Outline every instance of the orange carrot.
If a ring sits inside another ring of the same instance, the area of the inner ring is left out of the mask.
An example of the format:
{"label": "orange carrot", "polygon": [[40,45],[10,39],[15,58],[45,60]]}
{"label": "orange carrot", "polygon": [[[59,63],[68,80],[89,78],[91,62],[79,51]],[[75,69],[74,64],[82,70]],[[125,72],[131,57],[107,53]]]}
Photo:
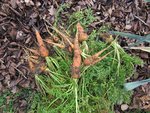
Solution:
{"label": "orange carrot", "polygon": [[77,25],[78,29],[79,41],[80,42],[84,41],[88,39],[88,36],[85,32],[83,28],[79,22]]}
{"label": "orange carrot", "polygon": [[79,46],[78,33],[78,28],[77,26],[77,31],[74,41],[74,54],[72,68],[72,78],[76,79],[79,78],[80,78],[80,73],[81,59],[81,51]]}
{"label": "orange carrot", "polygon": [[59,38],[55,36],[56,37],[53,37],[54,42],[57,42],[55,43],[59,42]]}
{"label": "orange carrot", "polygon": [[64,47],[65,49],[65,46],[61,44],[55,43],[50,39],[47,39],[44,41],[50,44],[52,44],[59,47],[63,49]]}
{"label": "orange carrot", "polygon": [[58,42],[59,41],[59,37],[55,36],[54,34],[49,31],[48,32],[52,37],[54,41],[54,42]]}
{"label": "orange carrot", "polygon": [[73,50],[69,45],[68,50],[71,54],[73,51]]}
{"label": "orange carrot", "polygon": [[40,57],[36,56],[33,55],[29,57],[32,59],[38,60],[38,58]]}
{"label": "orange carrot", "polygon": [[41,72],[45,72],[46,68],[47,68],[45,64],[46,63],[41,63],[40,67],[39,67]]}
{"label": "orange carrot", "polygon": [[47,57],[49,54],[49,52],[45,45],[41,36],[39,32],[37,32],[39,31],[35,29],[35,31],[36,37],[38,42],[40,55],[43,57]]}
{"label": "orange carrot", "polygon": [[56,28],[54,26],[53,28],[56,32],[57,33],[66,41],[68,42],[66,43],[70,43],[69,44],[73,49],[74,47],[74,46],[71,41],[71,40],[68,36],[64,34]]}
{"label": "orange carrot", "polygon": [[102,50],[95,54],[91,56],[86,58],[84,61],[84,65],[88,66],[89,65],[93,65],[102,60],[105,58],[107,58],[105,57],[111,53],[112,52],[110,52],[99,58],[99,54],[100,56],[107,48],[108,50],[109,45],[108,47]]}
{"label": "orange carrot", "polygon": [[32,73],[33,72],[35,71],[35,67],[33,62],[29,59],[28,60],[29,67]]}
{"label": "orange carrot", "polygon": [[93,65],[97,63],[105,58],[107,58],[105,57],[111,53],[110,51],[109,53],[108,53],[105,55],[99,58],[97,56],[97,59],[94,55],[85,59],[84,62],[84,63],[86,66],[91,65]]}

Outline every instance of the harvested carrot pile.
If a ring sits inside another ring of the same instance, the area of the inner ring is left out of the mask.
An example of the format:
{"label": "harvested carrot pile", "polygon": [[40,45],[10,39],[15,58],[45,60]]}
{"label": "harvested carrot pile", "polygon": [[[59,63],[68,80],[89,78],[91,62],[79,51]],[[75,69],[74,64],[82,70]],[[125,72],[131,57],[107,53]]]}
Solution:
{"label": "harvested carrot pile", "polygon": [[[42,113],[50,112],[54,113],[63,112],[81,112],[115,112],[120,113],[125,112],[129,113],[134,112],[142,112],[150,110],[149,91],[150,84],[145,85],[141,85],[137,89],[132,83],[134,80],[134,84],[142,82],[141,80],[148,79],[150,74],[150,48],[149,50],[150,42],[149,34],[150,28],[150,4],[149,0],[118,0],[120,1],[108,0],[99,1],[93,0],[39,0],[0,0],[0,35],[1,33],[0,43],[0,113],[13,113],[17,112]],[[132,92],[124,90],[124,86],[132,85],[129,89],[135,88],[133,91],[132,98],[130,95]],[[141,63],[134,55],[139,56],[144,62],[144,66],[136,66]],[[79,42],[75,48],[75,44],[76,34],[77,34]],[[132,54],[131,56],[126,53]],[[130,104],[127,103],[131,100]],[[37,83],[35,80],[36,76]]]}
{"label": "harvested carrot pile", "polygon": [[[38,41],[40,56],[45,58],[47,66],[41,66],[40,71],[46,74],[43,75],[36,73],[35,78],[39,87],[44,95],[41,97],[41,101],[35,112],[44,112],[59,113],[57,112],[68,113],[74,111],[77,113],[89,112],[113,112],[113,108],[115,104],[120,103],[130,103],[130,97],[131,93],[122,88],[126,78],[132,76],[134,69],[134,65],[141,64],[141,60],[133,56],[128,55],[117,43],[115,40],[107,44],[103,42],[99,41],[93,41],[94,36],[92,33],[88,36],[84,30],[84,29],[80,23],[76,23],[76,32],[74,38],[68,37],[70,36],[66,31],[55,28],[52,29],[60,36],[59,41],[54,42],[53,37],[46,38],[44,41],[36,30],[36,37]],[[52,46],[55,51],[54,55],[48,55],[48,50],[45,45],[46,44]],[[29,62],[31,69],[35,68]],[[54,36],[56,35],[50,32],[50,36]],[[73,51],[68,51],[70,47]],[[46,53],[40,53],[44,51]]]}

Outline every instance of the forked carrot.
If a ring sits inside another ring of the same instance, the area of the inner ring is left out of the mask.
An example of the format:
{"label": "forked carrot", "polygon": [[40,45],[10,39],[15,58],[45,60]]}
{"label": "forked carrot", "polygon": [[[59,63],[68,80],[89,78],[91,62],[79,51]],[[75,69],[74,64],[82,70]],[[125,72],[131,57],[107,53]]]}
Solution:
{"label": "forked carrot", "polygon": [[79,38],[79,42],[80,42],[84,41],[88,39],[88,36],[85,32],[83,28],[79,22],[77,25],[77,26]]}
{"label": "forked carrot", "polygon": [[97,58],[94,56],[89,57],[84,60],[84,64],[87,66],[96,64],[97,63],[105,58],[107,58],[105,57],[111,53],[110,51],[109,53],[108,53],[103,56],[99,58],[97,56]]}
{"label": "forked carrot", "polygon": [[38,42],[40,55],[43,57],[47,57],[49,54],[49,52],[45,45],[41,36],[37,29],[35,29],[35,31],[36,37]]}
{"label": "forked carrot", "polygon": [[63,49],[64,47],[65,49],[65,46],[61,44],[55,43],[50,39],[47,39],[44,41],[50,44],[52,44],[59,47]]}
{"label": "forked carrot", "polygon": [[74,41],[74,54],[72,68],[72,78],[76,79],[80,78],[80,73],[81,59],[81,51],[79,46],[78,33],[78,28],[77,26],[77,31]]}
{"label": "forked carrot", "polygon": [[84,61],[84,65],[88,66],[89,65],[93,65],[102,60],[105,58],[107,58],[105,57],[111,53],[112,52],[109,52],[103,56],[99,58],[99,54],[100,55],[111,46],[107,46],[109,47],[105,48],[97,53],[89,57],[87,57]]}

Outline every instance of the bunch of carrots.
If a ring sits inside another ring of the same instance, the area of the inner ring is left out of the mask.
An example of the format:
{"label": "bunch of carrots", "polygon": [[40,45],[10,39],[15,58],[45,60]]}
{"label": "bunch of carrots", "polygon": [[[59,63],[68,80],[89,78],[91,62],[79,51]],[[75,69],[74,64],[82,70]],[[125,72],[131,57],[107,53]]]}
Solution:
{"label": "bunch of carrots", "polygon": [[[44,40],[41,36],[38,30],[36,29],[35,28],[35,33],[38,44],[38,50],[31,49],[27,49],[34,54],[34,55],[33,59],[39,60],[37,59],[40,57],[48,57],[49,55],[49,51],[46,46],[44,42],[48,43],[49,44],[54,45],[58,47],[63,49],[69,46],[74,54],[73,61],[71,68],[71,77],[75,79],[81,78],[80,77],[80,68],[82,63],[82,59],[81,54],[82,52],[80,48],[80,43],[87,40],[88,39],[88,35],[87,34],[84,30],[80,23],[77,23],[76,27],[77,29],[76,34],[74,40],[67,34],[62,33],[61,31],[56,28],[52,27],[52,28],[60,37],[60,38],[55,36],[54,34],[50,33],[53,39],[48,38]],[[84,65],[87,66],[93,65],[105,58],[110,52],[105,55],[101,57],[99,57],[104,51],[108,49],[108,47],[91,56],[84,59],[83,62]],[[29,61],[29,66],[31,71],[34,72],[35,70],[35,68],[33,60],[30,58],[29,57],[28,63]],[[46,67],[45,65],[42,65],[40,69],[43,71],[47,68]],[[61,44],[60,45],[59,40],[61,37],[64,42],[65,43]]]}

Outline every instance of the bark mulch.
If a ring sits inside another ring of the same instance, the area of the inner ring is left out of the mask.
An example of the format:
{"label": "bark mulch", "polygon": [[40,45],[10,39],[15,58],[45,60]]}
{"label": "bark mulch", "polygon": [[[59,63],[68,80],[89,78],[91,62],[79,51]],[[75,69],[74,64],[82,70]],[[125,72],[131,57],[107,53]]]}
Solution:
{"label": "bark mulch", "polygon": [[[73,12],[87,8],[91,8],[93,10],[96,20],[88,27],[91,29],[97,29],[103,25],[110,25],[113,30],[128,32],[141,35],[150,34],[150,3],[146,3],[142,0],[1,0],[0,3],[0,64],[0,92],[5,92],[3,91],[9,90],[14,93],[16,93],[22,89],[27,88],[36,89],[35,80],[34,82],[34,77],[31,73],[28,67],[26,54],[24,50],[25,47],[35,47],[36,43],[33,27],[36,26],[39,30],[41,34],[46,34],[46,29],[44,24],[44,20],[48,21],[49,23],[53,24],[55,20],[55,14],[57,10],[61,4],[66,3],[70,5],[70,7],[65,9],[60,15],[62,19],[61,21],[63,22],[67,21],[66,14],[71,14]],[[134,93],[131,105],[128,107],[133,110],[138,108],[150,111],[150,84],[146,84],[134,90]],[[137,72],[137,76],[132,77],[130,81],[141,80],[150,77],[150,54],[145,52],[139,51],[129,51],[129,53],[135,54],[143,59],[145,63],[144,67],[138,67]],[[126,45],[131,41],[123,37],[121,40],[121,44]],[[150,44],[145,43],[140,46],[149,46]],[[21,100],[23,104],[25,100]],[[120,111],[116,109],[116,113]]]}

